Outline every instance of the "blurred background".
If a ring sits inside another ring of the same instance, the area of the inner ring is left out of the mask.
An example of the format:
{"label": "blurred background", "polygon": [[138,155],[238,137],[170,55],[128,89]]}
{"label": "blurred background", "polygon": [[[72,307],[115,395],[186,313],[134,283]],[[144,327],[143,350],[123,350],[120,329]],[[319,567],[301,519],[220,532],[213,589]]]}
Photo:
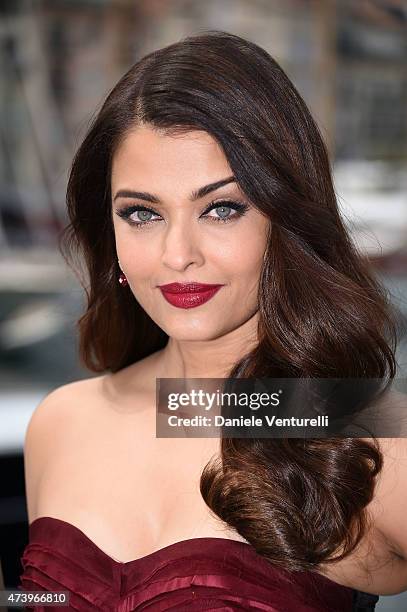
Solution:
{"label": "blurred background", "polygon": [[[407,0],[160,0],[0,0],[0,442],[1,493],[0,502],[0,551],[6,588],[16,587],[21,569],[19,558],[28,538],[22,451],[25,431],[33,410],[51,389],[68,382],[93,375],[79,366],[77,354],[76,321],[84,306],[83,290],[57,250],[57,235],[67,222],[65,210],[65,191],[69,167],[74,153],[106,95],[128,68],[145,54],[205,28],[230,31],[260,44],[281,64],[306,101],[318,123],[330,151],[339,206],[354,240],[371,260],[401,315],[407,320]],[[380,598],[377,610],[396,611],[407,610],[407,594]],[[401,331],[398,352],[399,376],[405,376],[407,365],[407,337]]]}

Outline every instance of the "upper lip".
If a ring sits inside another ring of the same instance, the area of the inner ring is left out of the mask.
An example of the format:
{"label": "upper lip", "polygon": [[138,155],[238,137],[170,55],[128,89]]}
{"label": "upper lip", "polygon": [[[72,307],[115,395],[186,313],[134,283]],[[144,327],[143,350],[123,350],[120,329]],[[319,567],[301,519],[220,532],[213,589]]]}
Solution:
{"label": "upper lip", "polygon": [[160,289],[170,293],[200,292],[207,291],[216,287],[222,286],[219,284],[205,284],[196,282],[180,283],[176,282],[163,285],[159,285]]}

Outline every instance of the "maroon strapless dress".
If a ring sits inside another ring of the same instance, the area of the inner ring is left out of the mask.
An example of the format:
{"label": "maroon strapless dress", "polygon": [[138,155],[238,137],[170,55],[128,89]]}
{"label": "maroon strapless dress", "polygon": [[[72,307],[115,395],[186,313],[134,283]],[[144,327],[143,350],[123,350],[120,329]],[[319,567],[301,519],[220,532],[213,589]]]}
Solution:
{"label": "maroon strapless dress", "polygon": [[20,576],[21,590],[50,591],[70,591],[69,606],[59,607],[36,605],[25,609],[44,612],[72,610],[83,612],[177,611],[193,612],[213,610],[228,612],[239,610],[252,610],[274,612],[351,612],[353,589],[342,586],[321,575],[308,572],[288,572],[275,567],[248,543],[218,537],[201,537],[177,542],[140,558],[127,562],[116,561],[104,552],[78,528],[60,519],[45,516],[36,519],[29,525],[29,541],[21,558],[23,572]]}

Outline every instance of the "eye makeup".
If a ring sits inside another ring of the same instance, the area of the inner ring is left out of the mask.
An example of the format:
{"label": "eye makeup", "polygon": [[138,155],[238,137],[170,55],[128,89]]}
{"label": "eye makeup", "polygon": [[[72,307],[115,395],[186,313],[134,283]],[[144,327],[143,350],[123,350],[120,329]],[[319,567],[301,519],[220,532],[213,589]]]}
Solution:
{"label": "eye makeup", "polygon": [[[227,223],[235,221],[246,213],[250,206],[242,202],[223,199],[210,203],[209,205],[203,212],[200,218],[203,218],[212,223]],[[151,208],[140,205],[129,205],[116,210],[116,214],[132,226],[138,229],[141,229],[161,220],[162,218],[157,212]],[[161,217],[161,219],[153,219],[143,220],[139,218],[133,219],[132,215],[137,212],[150,213],[159,217]],[[235,211],[234,213],[225,217],[207,215],[213,210],[224,209],[230,209]]]}

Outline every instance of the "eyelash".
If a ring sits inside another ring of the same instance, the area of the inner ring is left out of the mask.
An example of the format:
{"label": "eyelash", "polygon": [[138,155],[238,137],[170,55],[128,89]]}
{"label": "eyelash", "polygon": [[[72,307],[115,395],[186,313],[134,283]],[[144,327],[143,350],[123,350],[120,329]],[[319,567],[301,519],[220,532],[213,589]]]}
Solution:
{"label": "eyelash", "polygon": [[[215,209],[223,207],[231,208],[236,211],[233,215],[225,218],[207,217],[208,218],[216,223],[227,223],[236,220],[247,212],[249,206],[241,202],[225,200],[222,200],[217,202],[212,202],[202,214],[205,215]],[[137,229],[141,229],[145,226],[155,223],[158,219],[151,219],[147,221],[133,221],[130,217],[131,214],[138,211],[148,211],[155,215],[159,214],[152,209],[139,205],[131,205],[117,211],[117,215],[125,220]]]}

